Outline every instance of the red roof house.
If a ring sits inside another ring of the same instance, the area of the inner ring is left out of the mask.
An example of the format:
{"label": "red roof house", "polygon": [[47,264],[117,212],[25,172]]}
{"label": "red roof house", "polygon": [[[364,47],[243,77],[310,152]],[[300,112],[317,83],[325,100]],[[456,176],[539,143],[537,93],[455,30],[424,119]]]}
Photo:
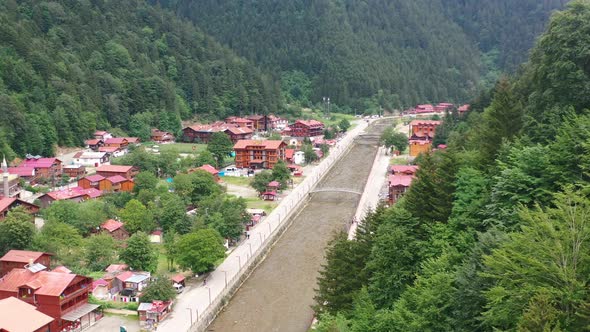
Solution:
{"label": "red roof house", "polygon": [[312,137],[319,136],[323,135],[324,127],[324,123],[314,120],[297,120],[295,123],[289,126],[291,130],[290,135],[296,137]]}
{"label": "red roof house", "polygon": [[389,187],[389,203],[392,204],[398,201],[401,196],[403,196],[410,186],[414,178],[414,175],[389,175],[388,179]]}
{"label": "red roof house", "polygon": [[286,143],[280,140],[265,140],[261,141],[255,140],[240,140],[233,146],[236,153],[235,162],[236,160],[236,167],[243,168],[272,169],[279,160],[285,160]]}
{"label": "red roof house", "polygon": [[390,173],[393,175],[414,175],[417,171],[419,167],[420,166],[414,165],[392,165],[390,169]]}
{"label": "red roof house", "polygon": [[95,311],[100,305],[88,304],[88,295],[92,283],[92,279],[81,275],[47,271],[30,268],[16,268],[11,271],[0,280],[0,299],[13,297],[30,304],[34,304],[38,310],[55,319],[50,325],[50,331],[59,331],[73,327],[81,320],[91,324],[101,316]]}
{"label": "red roof house", "polygon": [[41,312],[33,305],[29,304],[14,297],[9,297],[0,301],[0,331],[5,332],[45,332],[49,331],[50,325],[54,320],[53,318]]}
{"label": "red roof house", "polygon": [[133,166],[117,165],[102,165],[96,168],[96,174],[100,175],[106,178],[113,176],[119,175],[123,177],[128,179],[132,179],[136,175],[136,171]]}
{"label": "red roof house", "polygon": [[112,237],[117,240],[121,240],[121,241],[125,240],[129,237],[129,233],[125,230],[124,225],[122,222],[111,219],[110,219],[101,224],[100,228]]}
{"label": "red roof house", "polygon": [[20,250],[11,250],[0,258],[0,278],[8,273],[13,269],[18,268],[24,268],[28,264],[34,263],[38,263],[43,265],[48,268],[50,268],[50,263],[52,254],[41,252],[28,251]]}
{"label": "red roof house", "polygon": [[[5,218],[10,211],[15,208],[21,206],[25,207],[26,211],[32,215],[37,214],[39,211],[40,207],[36,205],[22,200],[15,197],[11,197],[11,198],[0,196],[0,221]],[[31,217],[31,221],[34,222],[33,217]]]}
{"label": "red roof house", "polygon": [[[57,158],[30,158],[24,160],[18,167],[34,168],[37,177],[49,179],[53,177],[61,177],[62,173],[62,161]],[[10,174],[10,168],[9,171]]]}

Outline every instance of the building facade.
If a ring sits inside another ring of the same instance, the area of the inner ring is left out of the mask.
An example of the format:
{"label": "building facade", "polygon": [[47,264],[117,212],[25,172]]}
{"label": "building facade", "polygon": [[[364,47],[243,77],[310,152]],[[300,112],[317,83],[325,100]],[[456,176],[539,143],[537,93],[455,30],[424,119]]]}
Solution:
{"label": "building facade", "polygon": [[286,155],[285,151],[287,146],[286,142],[275,140],[267,140],[263,141],[251,140],[239,140],[234,146],[236,167],[241,168],[264,169],[272,169],[279,160],[286,160]]}

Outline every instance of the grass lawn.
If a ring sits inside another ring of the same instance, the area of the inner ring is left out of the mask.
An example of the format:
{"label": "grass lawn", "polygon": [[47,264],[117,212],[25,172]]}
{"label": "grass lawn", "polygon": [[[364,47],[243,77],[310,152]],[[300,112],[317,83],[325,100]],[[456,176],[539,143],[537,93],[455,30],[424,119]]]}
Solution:
{"label": "grass lawn", "polygon": [[323,122],[327,126],[331,126],[338,125],[342,119],[346,119],[350,122],[356,119],[354,116],[349,114],[335,113],[330,113],[330,118],[326,119],[322,111],[317,109],[315,110],[303,108],[302,113],[305,117],[317,120]]}
{"label": "grass lawn", "polygon": [[395,157],[391,158],[390,163],[390,165],[408,165],[409,160],[409,156],[398,156],[400,157]]}
{"label": "grass lawn", "polygon": [[250,186],[250,181],[254,178],[252,177],[245,177],[227,176],[223,176],[225,177],[221,177],[221,180],[226,183],[239,186],[248,187]]}
{"label": "grass lawn", "polygon": [[182,143],[172,143],[170,144],[166,144],[158,145],[160,152],[165,152],[186,153],[198,153],[206,149],[207,145],[205,144]]}
{"label": "grass lawn", "polygon": [[278,202],[274,201],[265,201],[259,198],[254,197],[251,197],[243,199],[246,201],[247,207],[247,208],[258,209],[263,209],[267,214],[271,212],[277,205],[278,207]]}

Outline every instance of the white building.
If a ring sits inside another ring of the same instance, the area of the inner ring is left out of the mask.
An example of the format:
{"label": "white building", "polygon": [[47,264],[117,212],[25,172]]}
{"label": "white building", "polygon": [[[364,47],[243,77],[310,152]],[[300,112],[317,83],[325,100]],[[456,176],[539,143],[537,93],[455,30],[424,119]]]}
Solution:
{"label": "white building", "polygon": [[296,165],[300,165],[305,163],[304,151],[296,151],[293,156],[293,161]]}
{"label": "white building", "polygon": [[97,167],[110,161],[108,153],[104,152],[80,152],[74,155],[73,163],[76,165],[79,165],[91,167]]}

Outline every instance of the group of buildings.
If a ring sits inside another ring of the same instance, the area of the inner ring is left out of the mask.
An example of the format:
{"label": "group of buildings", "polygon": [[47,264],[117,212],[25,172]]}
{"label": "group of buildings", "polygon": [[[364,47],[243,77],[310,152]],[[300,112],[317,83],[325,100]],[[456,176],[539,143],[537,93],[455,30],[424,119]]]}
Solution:
{"label": "group of buildings", "polygon": [[[414,107],[403,112],[403,114],[409,115],[424,114],[439,113],[439,114],[447,112],[452,110],[455,106],[454,104],[446,102],[442,102],[435,105],[429,104],[421,104]],[[471,105],[467,104],[457,107],[458,115],[462,115],[469,111],[470,106]]]}

